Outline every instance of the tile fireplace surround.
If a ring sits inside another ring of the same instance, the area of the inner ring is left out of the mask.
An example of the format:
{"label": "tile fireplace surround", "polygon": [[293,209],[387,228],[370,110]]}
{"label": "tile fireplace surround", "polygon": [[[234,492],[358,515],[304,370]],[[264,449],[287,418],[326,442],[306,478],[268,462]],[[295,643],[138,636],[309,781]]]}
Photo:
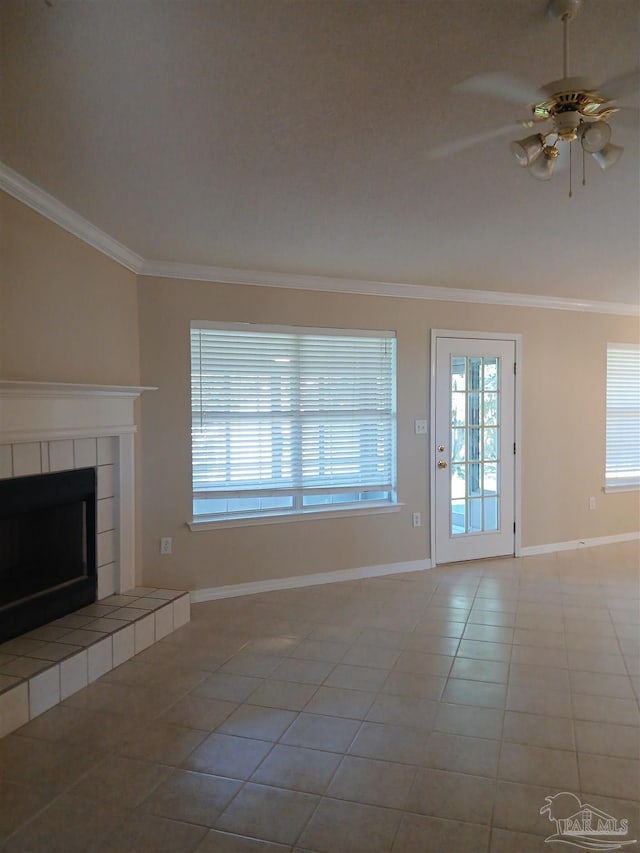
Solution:
{"label": "tile fireplace surround", "polygon": [[185,591],[135,587],[135,561],[134,402],[146,388],[0,380],[0,479],[88,467],[97,468],[97,599],[96,603],[0,645],[0,737],[6,735],[186,623],[190,617],[190,597]]}

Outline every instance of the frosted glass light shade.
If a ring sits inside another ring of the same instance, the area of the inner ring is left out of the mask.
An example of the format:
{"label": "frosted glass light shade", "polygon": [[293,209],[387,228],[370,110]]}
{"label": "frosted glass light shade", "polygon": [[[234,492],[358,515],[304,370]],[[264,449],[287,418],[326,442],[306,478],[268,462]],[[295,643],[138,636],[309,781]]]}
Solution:
{"label": "frosted glass light shade", "polygon": [[529,173],[535,178],[542,181],[548,181],[552,176],[556,158],[547,154],[544,155],[535,159],[529,166]]}
{"label": "frosted glass light shade", "polygon": [[592,153],[591,155],[598,164],[602,170],[606,170],[617,163],[621,156],[624,150],[624,147],[609,143],[600,150]]}
{"label": "frosted glass light shade", "polygon": [[513,141],[510,147],[512,152],[520,165],[524,167],[529,166],[541,153],[543,149],[543,142],[540,135],[536,134],[520,140]]}
{"label": "frosted glass light shade", "polygon": [[609,142],[611,135],[611,128],[605,121],[598,121],[585,126],[581,136],[581,144],[584,150],[588,153],[592,153],[600,152]]}

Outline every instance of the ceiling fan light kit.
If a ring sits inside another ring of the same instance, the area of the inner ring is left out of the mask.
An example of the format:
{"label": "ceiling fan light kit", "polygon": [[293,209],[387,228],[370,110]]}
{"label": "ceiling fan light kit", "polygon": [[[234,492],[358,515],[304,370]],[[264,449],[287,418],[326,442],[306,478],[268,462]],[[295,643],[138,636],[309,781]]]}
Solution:
{"label": "ceiling fan light kit", "polygon": [[558,150],[551,146],[544,146],[542,150],[542,154],[536,157],[529,167],[529,174],[536,179],[543,181],[549,180],[552,176],[556,161],[559,155]]}
{"label": "ceiling fan light kit", "polygon": [[623,147],[609,143],[608,143],[599,151],[593,153],[592,157],[598,164],[602,170],[606,170],[617,163],[623,152]]}
{"label": "ceiling fan light kit", "polygon": [[[455,89],[470,94],[477,94],[517,103],[528,102],[531,113],[529,118],[517,122],[522,128],[533,128],[539,124],[546,124],[548,128],[511,143],[510,150],[519,165],[527,169],[531,175],[539,180],[550,180],[563,143],[567,145],[569,157],[569,195],[572,196],[571,175],[573,141],[579,141],[582,155],[582,183],[585,184],[585,155],[589,153],[603,170],[610,168],[621,158],[623,148],[610,142],[612,131],[607,119],[623,108],[613,102],[637,88],[640,77],[640,70],[636,69],[611,80],[601,86],[602,92],[586,78],[569,76],[569,23],[580,9],[583,0],[548,0],[547,11],[549,16],[563,23],[563,76],[537,89],[505,72],[491,72],[477,75],[459,84]],[[505,133],[504,127],[432,149],[431,157],[446,156]]]}
{"label": "ceiling fan light kit", "polygon": [[588,153],[592,154],[600,151],[609,143],[611,135],[611,128],[605,121],[585,125],[582,131],[580,139],[583,150]]}
{"label": "ceiling fan light kit", "polygon": [[544,145],[544,140],[540,134],[535,134],[520,140],[511,142],[511,150],[519,164],[524,167],[530,166],[538,156],[542,153]]}

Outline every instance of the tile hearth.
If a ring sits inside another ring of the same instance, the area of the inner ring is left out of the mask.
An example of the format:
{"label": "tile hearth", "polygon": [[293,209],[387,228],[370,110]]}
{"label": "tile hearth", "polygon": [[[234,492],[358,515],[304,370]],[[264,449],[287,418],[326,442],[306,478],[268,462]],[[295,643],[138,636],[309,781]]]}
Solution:
{"label": "tile hearth", "polygon": [[0,645],[0,737],[4,736],[38,716],[188,622],[190,618],[190,595],[183,591],[138,587],[120,594],[110,596]]}

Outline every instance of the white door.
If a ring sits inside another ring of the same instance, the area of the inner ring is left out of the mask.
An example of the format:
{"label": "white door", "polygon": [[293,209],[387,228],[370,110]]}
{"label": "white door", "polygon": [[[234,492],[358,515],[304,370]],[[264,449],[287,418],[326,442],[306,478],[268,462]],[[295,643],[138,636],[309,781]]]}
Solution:
{"label": "white door", "polygon": [[515,340],[443,337],[435,336],[435,428],[432,451],[435,507],[435,559],[438,564],[457,561],[513,554],[515,542],[514,462],[515,448]]}

